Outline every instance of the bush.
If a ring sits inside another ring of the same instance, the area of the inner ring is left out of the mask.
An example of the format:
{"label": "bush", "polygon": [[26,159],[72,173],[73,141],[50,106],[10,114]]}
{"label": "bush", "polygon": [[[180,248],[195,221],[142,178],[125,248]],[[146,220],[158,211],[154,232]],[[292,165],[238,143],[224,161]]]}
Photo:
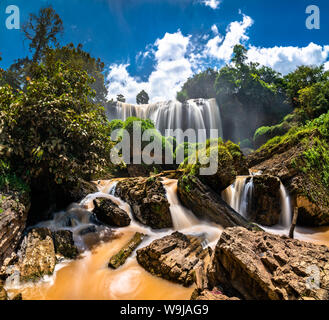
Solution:
{"label": "bush", "polygon": [[0,111],[3,115],[3,129],[0,133],[0,144],[3,144],[10,153],[10,162],[14,170],[20,174],[28,168],[28,178],[33,180],[43,177],[45,183],[53,183],[60,184],[66,181],[76,181],[80,178],[89,179],[95,175],[105,173],[109,163],[111,142],[108,136],[109,127],[103,108],[91,102],[91,98],[95,93],[89,86],[94,80],[88,76],[86,72],[71,69],[61,61],[51,65],[34,65],[34,78],[29,83],[25,92],[20,91],[16,96],[8,86],[0,87]]}

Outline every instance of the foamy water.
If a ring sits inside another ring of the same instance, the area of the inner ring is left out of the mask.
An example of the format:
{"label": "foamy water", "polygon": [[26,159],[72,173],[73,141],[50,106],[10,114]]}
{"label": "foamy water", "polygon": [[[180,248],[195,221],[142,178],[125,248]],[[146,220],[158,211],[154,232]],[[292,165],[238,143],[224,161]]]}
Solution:
{"label": "foamy water", "polygon": [[[108,268],[109,259],[115,254],[128,242],[135,232],[139,232],[149,235],[139,247],[146,246],[156,239],[172,233],[174,229],[185,234],[194,235],[202,238],[204,244],[214,248],[223,230],[221,226],[199,219],[189,210],[181,205],[177,195],[177,180],[163,179],[163,184],[166,190],[173,222],[174,228],[162,230],[154,230],[136,221],[133,216],[129,204],[114,196],[117,180],[99,183],[100,192],[89,195],[78,205],[72,205],[68,210],[56,214],[53,220],[38,225],[48,227],[54,230],[63,229],[63,221],[69,217],[77,224],[68,228],[74,233],[76,242],[80,248],[86,249],[85,238],[77,236],[80,229],[93,225],[90,212],[93,208],[93,200],[99,197],[104,197],[112,200],[122,209],[128,213],[132,220],[131,226],[123,228],[111,228],[116,234],[118,238],[110,240],[95,239],[101,243],[95,249],[85,251],[80,259],[73,261],[65,261],[57,265],[53,276],[44,278],[36,284],[28,283],[23,285],[8,282],[6,287],[11,296],[21,291],[24,299],[31,300],[49,299],[56,300],[87,300],[91,299],[104,300],[119,300],[123,299],[132,300],[181,300],[190,299],[194,286],[187,288],[151,275],[138,264],[136,258],[136,250],[123,266],[116,270]],[[299,239],[329,245],[329,228],[309,229],[296,227],[295,237]],[[224,197],[229,204],[241,207],[243,200],[248,194],[245,189],[251,190],[252,186],[246,186],[245,177],[237,180],[238,184],[227,189],[224,193]],[[287,235],[287,227],[283,224],[272,228],[263,228],[268,232]],[[282,193],[283,199],[287,200],[288,194]],[[283,217],[288,218],[287,210]],[[284,205],[288,206],[288,201],[284,201]],[[103,226],[96,226],[102,228],[110,229]]]}

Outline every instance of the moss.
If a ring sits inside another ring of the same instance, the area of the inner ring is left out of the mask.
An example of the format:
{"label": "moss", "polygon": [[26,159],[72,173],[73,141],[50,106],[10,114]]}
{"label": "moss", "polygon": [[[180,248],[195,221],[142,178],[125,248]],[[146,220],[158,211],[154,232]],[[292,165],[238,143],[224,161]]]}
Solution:
{"label": "moss", "polygon": [[285,135],[276,137],[270,140],[259,149],[256,151],[255,155],[259,154],[268,158],[273,155],[289,149],[291,147],[299,145],[300,152],[290,161],[293,168],[302,174],[307,176],[307,180],[311,183],[301,191],[305,196],[313,202],[325,202],[328,198],[328,194],[324,194],[319,187],[320,183],[324,188],[324,190],[328,190],[329,186],[329,113],[324,114],[318,118],[308,122],[304,126],[291,128]]}

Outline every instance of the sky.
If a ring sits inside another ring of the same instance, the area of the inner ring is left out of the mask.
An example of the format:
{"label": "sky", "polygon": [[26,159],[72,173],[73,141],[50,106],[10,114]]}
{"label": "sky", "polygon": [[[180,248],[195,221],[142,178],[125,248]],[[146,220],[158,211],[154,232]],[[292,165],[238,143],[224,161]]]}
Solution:
{"label": "sky", "polygon": [[[59,41],[63,45],[72,42],[76,45],[82,43],[85,50],[105,62],[105,73],[109,93],[108,98],[114,98],[120,93],[126,97],[127,102],[134,103],[137,93],[145,89],[149,94],[152,102],[174,99],[177,93],[188,78],[209,67],[219,69],[231,61],[233,48],[237,43],[247,46],[249,60],[271,67],[285,75],[301,64],[314,65],[324,64],[329,70],[329,0],[291,0],[287,1],[261,0],[73,0],[0,0],[0,50],[2,59],[0,67],[7,68],[17,59],[31,54],[21,30],[7,30],[6,25],[6,8],[10,5],[16,5],[20,12],[20,24],[24,23],[30,13],[37,13],[41,7],[52,5],[63,20],[65,32]],[[320,10],[320,29],[309,30],[306,26],[306,19],[311,15],[306,13],[306,8],[310,5],[316,5]]]}

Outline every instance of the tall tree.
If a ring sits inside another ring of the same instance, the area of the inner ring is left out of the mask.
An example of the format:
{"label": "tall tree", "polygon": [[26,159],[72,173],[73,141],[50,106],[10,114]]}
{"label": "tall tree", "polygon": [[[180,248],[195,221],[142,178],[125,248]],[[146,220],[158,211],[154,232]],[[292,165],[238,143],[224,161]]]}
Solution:
{"label": "tall tree", "polygon": [[136,100],[137,104],[148,104],[149,102],[149,96],[146,91],[143,90],[137,95]]}
{"label": "tall tree", "polygon": [[125,97],[121,94],[117,95],[117,101],[120,102],[125,103],[126,101]]}
{"label": "tall tree", "polygon": [[22,26],[22,29],[26,38],[30,41],[29,47],[33,55],[32,62],[38,62],[41,58],[44,52],[51,44],[57,47],[58,45],[58,35],[63,33],[64,30],[62,20],[52,7],[41,8],[38,15],[30,14],[28,21]]}
{"label": "tall tree", "polygon": [[91,86],[95,91],[96,95],[93,99],[94,102],[103,104],[106,102],[107,90],[103,73],[104,69],[104,64],[99,58],[97,59],[93,58],[89,53],[83,50],[82,44],[79,44],[76,48],[73,43],[68,44],[68,45],[54,49],[47,49],[42,60],[43,63],[49,64],[53,64],[60,60],[61,61],[68,65],[73,69],[87,72],[88,75],[95,79]]}

